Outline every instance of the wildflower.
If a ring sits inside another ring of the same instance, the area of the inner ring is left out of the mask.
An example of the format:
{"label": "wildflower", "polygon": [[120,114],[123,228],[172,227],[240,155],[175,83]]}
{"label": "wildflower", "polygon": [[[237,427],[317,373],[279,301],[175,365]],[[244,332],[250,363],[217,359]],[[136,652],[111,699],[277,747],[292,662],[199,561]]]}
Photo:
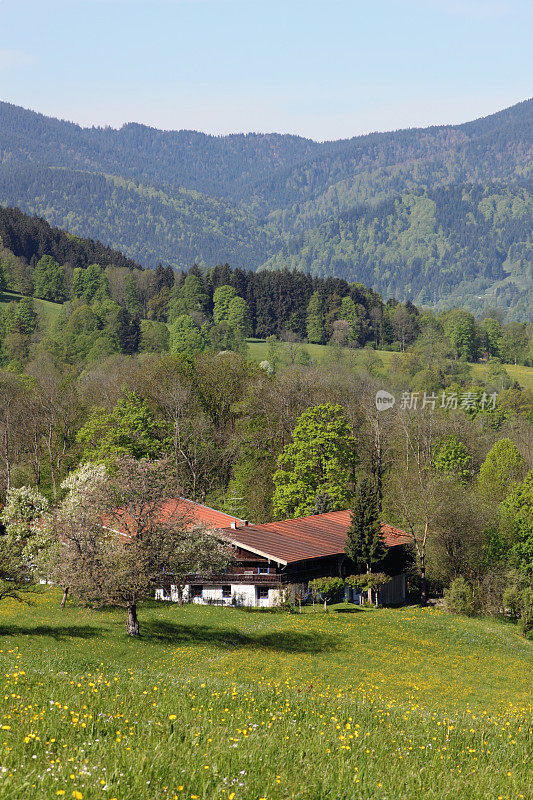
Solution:
{"label": "wildflower", "polygon": [[177,715],[173,714],[172,714],[170,715],[169,716],[169,720],[175,720],[177,719]]}

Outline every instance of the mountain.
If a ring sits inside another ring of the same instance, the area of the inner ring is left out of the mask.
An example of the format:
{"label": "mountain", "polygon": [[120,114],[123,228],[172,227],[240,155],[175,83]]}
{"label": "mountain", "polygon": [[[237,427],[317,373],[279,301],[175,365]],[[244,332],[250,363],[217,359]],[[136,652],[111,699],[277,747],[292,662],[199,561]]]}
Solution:
{"label": "mountain", "polygon": [[359,281],[375,288],[386,297],[400,296],[410,298],[416,305],[433,305],[444,309],[460,305],[467,295],[472,309],[481,313],[485,306],[513,307],[508,319],[523,319],[533,307],[533,280],[531,260],[531,222],[533,215],[533,196],[525,186],[463,184],[443,186],[431,190],[406,193],[397,198],[382,201],[374,206],[363,205],[307,231],[284,247],[267,262],[267,268],[304,270],[320,276],[336,275],[350,281]]}
{"label": "mountain", "polygon": [[124,268],[130,270],[141,269],[140,265],[130,259],[126,258],[123,254],[89,238],[80,238],[57,228],[53,228],[43,219],[26,215],[18,209],[0,208],[0,244],[15,256],[29,263],[38,261],[43,255],[49,255],[62,264],[69,264],[72,268],[83,267],[96,263],[103,267],[111,266]]}
{"label": "mountain", "polygon": [[[478,310],[498,303],[511,318],[528,313],[527,293],[531,287],[531,131],[533,100],[527,100],[501,112],[466,124],[372,134],[342,141],[319,143],[296,136],[273,134],[242,134],[218,137],[191,131],[161,131],[138,124],[128,124],[119,129],[85,128],[0,102],[0,204],[20,207],[78,235],[99,239],[148,267],[163,260],[179,268],[225,261],[242,268],[287,266],[368,283],[381,292],[443,305],[450,300]],[[496,203],[497,213],[488,213],[489,204]]]}

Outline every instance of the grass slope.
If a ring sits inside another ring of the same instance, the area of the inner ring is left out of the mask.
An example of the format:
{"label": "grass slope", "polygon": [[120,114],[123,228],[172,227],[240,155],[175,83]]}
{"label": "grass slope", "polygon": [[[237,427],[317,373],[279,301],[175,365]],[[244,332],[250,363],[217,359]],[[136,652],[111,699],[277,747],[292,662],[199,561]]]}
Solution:
{"label": "grass slope", "polygon": [[[332,350],[328,345],[312,344],[305,343],[300,346],[308,353],[312,360],[318,363],[328,363],[332,358]],[[370,352],[379,356],[385,366],[389,366],[394,355],[399,355],[392,351],[379,351],[369,350],[365,348],[357,349],[342,348],[343,353],[354,357],[356,363],[360,362],[362,358]],[[254,360],[259,361],[268,359],[268,346],[265,340],[248,340],[249,356]],[[282,342],[281,346],[283,350],[286,350],[286,346]]]}
{"label": "grass slope", "polygon": [[136,641],[125,636],[123,611],[98,612],[69,607],[61,613],[54,589],[38,597],[32,608],[5,600],[0,609],[0,653],[2,680],[0,798],[9,800],[32,797],[123,800],[212,800],[286,800],[454,799],[519,798],[530,797],[530,728],[532,707],[533,646],[517,636],[512,625],[453,617],[442,612],[412,608],[385,610],[349,608],[353,613],[262,614],[208,607],[147,603],[140,610],[142,637]]}
{"label": "grass slope", "polygon": [[[34,306],[39,318],[39,320],[43,328],[47,329],[56,321],[61,309],[62,304],[34,298]],[[18,302],[22,295],[12,292],[7,291],[0,295],[0,310],[10,302]]]}
{"label": "grass slope", "polygon": [[[379,350],[380,351],[369,350],[365,348],[356,350],[343,348],[343,354],[350,357],[356,369],[363,369],[365,360],[370,355],[379,357],[384,367],[378,367],[386,379],[393,359],[399,353],[393,351]],[[521,365],[503,364],[511,379],[518,381],[524,388],[533,390],[533,368]],[[328,345],[308,344],[302,344],[301,347],[305,349],[313,361],[320,364],[326,364],[334,359],[332,350]],[[268,347],[265,340],[248,340],[248,354],[251,359],[260,362],[268,359]],[[472,376],[482,381],[486,380],[487,365],[481,363],[471,364],[472,370]],[[281,346],[286,359],[286,344]]]}

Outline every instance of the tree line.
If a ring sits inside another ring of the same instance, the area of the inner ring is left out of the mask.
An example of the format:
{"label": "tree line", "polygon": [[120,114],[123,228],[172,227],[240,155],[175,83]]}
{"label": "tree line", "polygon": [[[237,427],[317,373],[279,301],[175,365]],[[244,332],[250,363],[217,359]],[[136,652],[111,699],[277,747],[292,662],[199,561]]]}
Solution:
{"label": "tree line", "polygon": [[[89,245],[83,244],[83,256],[62,263],[48,253],[28,261],[5,248],[0,253],[0,292],[19,292],[23,297],[4,295],[10,301],[0,314],[0,358],[4,364],[24,365],[36,353],[46,351],[56,362],[69,364],[100,360],[113,353],[168,352],[193,354],[204,350],[246,352],[246,338],[276,338],[293,344],[303,342],[340,346],[422,352],[426,347],[461,362],[492,358],[495,372],[499,361],[533,364],[532,327],[526,323],[502,323],[502,314],[494,309],[480,322],[468,311],[457,309],[436,314],[392,299],[384,303],[380,295],[360,284],[351,284],[339,278],[315,278],[302,272],[285,270],[252,272],[219,265],[204,271],[195,264],[186,274],[161,265],[153,270],[85,262],[94,253]],[[62,305],[53,325],[44,325],[30,296]],[[43,236],[47,229],[37,226]],[[46,245],[33,242],[32,248]],[[23,229],[16,234],[23,240]]]}

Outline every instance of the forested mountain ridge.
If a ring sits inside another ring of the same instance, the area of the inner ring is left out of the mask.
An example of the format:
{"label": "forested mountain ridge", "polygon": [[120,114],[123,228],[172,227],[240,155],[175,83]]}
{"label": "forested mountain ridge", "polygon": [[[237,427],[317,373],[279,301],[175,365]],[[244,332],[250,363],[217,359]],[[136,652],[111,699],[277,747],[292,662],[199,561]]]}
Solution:
{"label": "forested mountain ridge", "polygon": [[29,213],[45,217],[53,225],[64,228],[73,234],[97,239],[105,237],[125,254],[147,266],[154,266],[160,261],[166,261],[176,268],[187,268],[193,264],[212,265],[222,260],[242,268],[261,266],[282,244],[277,231],[259,225],[255,216],[248,211],[207,195],[180,187],[163,189],[113,175],[70,169],[18,163],[12,163],[0,169],[0,200],[8,205],[20,207]]}
{"label": "forested mountain ridge", "polygon": [[[227,136],[214,136],[192,131],[162,131],[132,122],[117,130],[110,128],[83,128],[5,103],[0,103],[0,149],[2,160],[19,161],[112,173],[161,186],[181,186],[220,197],[259,202],[266,208],[284,207],[318,196],[330,186],[361,173],[416,166],[429,158],[429,165],[425,170],[415,169],[414,182],[455,182],[458,178],[471,180],[506,179],[523,175],[524,161],[531,149],[530,127],[533,101],[529,100],[485,118],[461,125],[411,129],[355,137],[351,139],[320,143],[287,134],[234,134]],[[367,196],[358,197],[359,202],[381,194],[379,177],[368,178]],[[405,188],[392,173],[389,196]]]}
{"label": "forested mountain ridge", "polygon": [[461,297],[470,292],[473,309],[482,311],[485,301],[495,306],[513,305],[516,319],[525,318],[533,306],[531,221],[533,217],[533,196],[526,186],[505,187],[497,184],[483,187],[477,185],[447,186],[383,201],[375,206],[363,205],[294,238],[269,260],[267,267],[275,269],[299,269],[323,276],[334,274],[349,281],[358,280],[377,289],[385,296],[407,296],[417,304],[447,308],[461,304]]}
{"label": "forested mountain ridge", "polygon": [[129,123],[119,128],[83,128],[73,123],[58,120],[0,101],[0,152],[5,160],[37,163],[100,172],[107,172],[160,186],[180,186],[220,197],[235,196],[243,192],[237,188],[267,178],[274,170],[299,164],[324,146],[301,137],[277,134],[236,134],[224,137],[213,136],[193,131],[163,131],[135,123]]}
{"label": "forested mountain ridge", "polygon": [[[533,101],[529,100],[485,118],[464,124],[372,134],[336,142],[319,143],[296,136],[273,134],[241,134],[217,137],[190,131],[162,131],[132,123],[119,128],[83,128],[0,102],[0,202],[41,216],[75,234],[100,239],[149,267],[163,261],[184,270],[194,262],[206,266],[227,262],[242,269],[289,265],[321,275],[333,275],[367,283],[384,293],[420,302],[446,303],[449,299],[478,311],[497,303],[511,318],[525,318],[531,305],[526,296],[531,287],[530,247],[531,205],[526,182],[531,174],[531,128]],[[405,220],[425,203],[410,197],[427,197],[426,207],[436,204],[433,224],[426,228],[422,241],[405,245],[418,228]],[[491,192],[500,208],[507,192],[513,197],[503,221],[482,211]],[[458,203],[456,220],[449,216],[451,198],[464,190],[470,199]],[[509,233],[519,236],[512,253]],[[446,225],[438,222],[445,208]],[[380,245],[373,240],[377,225]],[[396,227],[403,236],[396,241]]]}
{"label": "forested mountain ridge", "polygon": [[312,162],[273,176],[270,194],[275,194],[277,205],[291,209],[298,202],[298,217],[310,218],[314,208],[315,218],[346,210],[364,202],[372,202],[410,190],[464,182],[512,181],[531,175],[533,101],[528,100],[491,116],[461,125],[402,130],[388,133],[376,133],[333,144]]}
{"label": "forested mountain ridge", "polygon": [[[34,290],[34,269],[39,260],[44,257],[56,260],[70,272],[77,268],[84,268],[97,263],[101,269],[110,268],[121,269],[126,272],[134,270],[141,271],[140,265],[125,256],[120,252],[91,239],[81,238],[58,228],[52,227],[43,219],[25,214],[16,208],[0,208],[0,297],[3,277],[9,290],[26,294],[32,294]],[[55,300],[60,298],[54,297],[54,288],[50,285],[51,299]]]}

